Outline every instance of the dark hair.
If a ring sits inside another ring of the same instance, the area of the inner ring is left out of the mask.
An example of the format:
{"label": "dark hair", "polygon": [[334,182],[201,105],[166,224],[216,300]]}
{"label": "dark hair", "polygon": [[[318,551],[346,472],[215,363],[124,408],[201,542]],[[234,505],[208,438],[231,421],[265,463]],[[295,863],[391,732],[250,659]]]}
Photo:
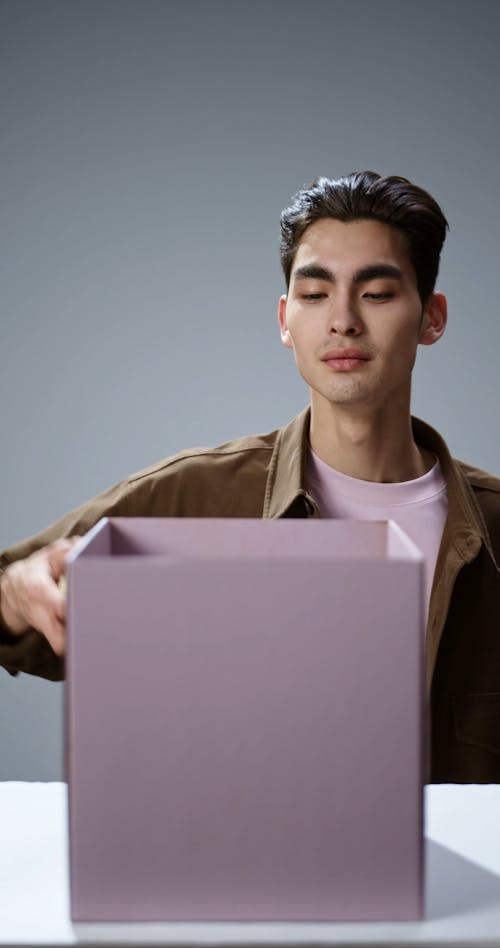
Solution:
{"label": "dark hair", "polygon": [[280,250],[282,266],[288,288],[293,261],[301,238],[310,225],[323,218],[333,218],[346,222],[363,219],[374,219],[399,229],[406,237],[408,254],[416,275],[418,291],[424,305],[433,291],[437,276],[441,249],[446,235],[447,222],[439,206],[429,193],[413,184],[405,178],[397,176],[383,176],[371,171],[362,171],[337,179],[318,177],[308,187],[301,190],[296,194],[291,205],[282,212]]}

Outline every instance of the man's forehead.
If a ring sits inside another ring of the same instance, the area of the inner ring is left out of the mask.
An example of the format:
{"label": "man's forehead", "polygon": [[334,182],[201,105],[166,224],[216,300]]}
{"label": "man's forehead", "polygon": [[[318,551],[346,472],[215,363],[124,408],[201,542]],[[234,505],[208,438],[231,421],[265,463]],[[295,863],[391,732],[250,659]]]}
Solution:
{"label": "man's forehead", "polygon": [[406,237],[401,231],[382,222],[366,219],[345,222],[330,218],[326,218],[315,222],[308,227],[299,241],[292,268],[292,274],[297,268],[314,263],[322,264],[332,270],[342,267],[356,269],[374,262],[391,262],[403,269],[412,269],[407,250]]}

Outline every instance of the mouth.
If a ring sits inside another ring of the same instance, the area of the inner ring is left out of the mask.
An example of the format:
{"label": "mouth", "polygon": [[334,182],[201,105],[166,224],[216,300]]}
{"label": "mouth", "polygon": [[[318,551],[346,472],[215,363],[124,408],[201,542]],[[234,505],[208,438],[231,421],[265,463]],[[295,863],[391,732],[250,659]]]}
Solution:
{"label": "mouth", "polygon": [[365,366],[372,358],[362,350],[354,348],[337,348],[328,351],[321,359],[329,368],[338,371],[346,371]]}

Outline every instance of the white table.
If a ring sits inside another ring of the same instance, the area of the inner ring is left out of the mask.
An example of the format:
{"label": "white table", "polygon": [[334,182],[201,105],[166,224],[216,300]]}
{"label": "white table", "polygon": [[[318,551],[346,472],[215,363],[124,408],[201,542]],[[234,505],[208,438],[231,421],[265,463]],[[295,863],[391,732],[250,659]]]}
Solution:
{"label": "white table", "polygon": [[480,947],[486,945],[500,946],[500,786],[436,786],[426,788],[426,918],[419,923],[252,924],[146,924],[72,926],[69,913],[67,854],[67,800],[65,783],[0,783],[2,822],[0,854],[0,945],[79,945],[99,942],[192,945],[296,945],[419,945]]}

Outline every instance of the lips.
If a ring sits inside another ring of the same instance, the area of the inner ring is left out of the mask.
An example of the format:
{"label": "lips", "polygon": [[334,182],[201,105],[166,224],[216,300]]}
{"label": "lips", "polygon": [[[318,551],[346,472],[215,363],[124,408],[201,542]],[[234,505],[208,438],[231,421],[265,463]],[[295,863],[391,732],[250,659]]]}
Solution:
{"label": "lips", "polygon": [[332,371],[337,372],[349,372],[362,369],[371,359],[369,355],[361,349],[353,347],[338,347],[328,351],[322,358],[323,363]]}
{"label": "lips", "polygon": [[324,362],[344,360],[369,361],[371,357],[362,350],[355,348],[342,347],[329,350],[326,354],[321,357]]}

